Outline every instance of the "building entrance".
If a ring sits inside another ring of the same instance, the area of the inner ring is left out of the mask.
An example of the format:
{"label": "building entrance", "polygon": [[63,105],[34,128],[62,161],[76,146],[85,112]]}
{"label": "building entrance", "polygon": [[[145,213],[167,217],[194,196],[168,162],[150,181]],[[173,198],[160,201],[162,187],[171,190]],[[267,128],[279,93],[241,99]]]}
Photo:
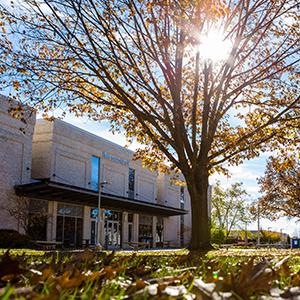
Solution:
{"label": "building entrance", "polygon": [[108,249],[113,249],[120,248],[121,244],[121,213],[116,211],[106,210],[105,213],[105,224],[104,228],[105,236],[105,247]]}
{"label": "building entrance", "polygon": [[144,215],[140,215],[139,218],[139,242],[143,242],[149,244],[152,248],[153,242],[153,218],[152,216]]}
{"label": "building entrance", "polygon": [[106,221],[106,233],[107,247],[110,248],[119,248],[120,246],[120,241],[121,237],[120,232],[120,226],[119,221]]}
{"label": "building entrance", "polygon": [[56,236],[56,240],[62,242],[63,247],[68,248],[77,248],[82,246],[83,222],[83,208],[80,206],[75,206],[67,204],[58,204],[57,215]]}

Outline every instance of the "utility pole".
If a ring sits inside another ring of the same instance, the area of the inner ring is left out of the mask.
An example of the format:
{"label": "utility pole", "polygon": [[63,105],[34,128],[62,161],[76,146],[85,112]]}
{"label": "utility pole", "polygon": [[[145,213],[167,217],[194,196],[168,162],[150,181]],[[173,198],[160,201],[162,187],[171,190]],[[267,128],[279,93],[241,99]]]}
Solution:
{"label": "utility pole", "polygon": [[101,186],[102,186],[100,181],[99,180],[98,187],[98,208],[97,225],[97,237],[96,246],[102,248],[101,245],[100,240],[101,224]]}

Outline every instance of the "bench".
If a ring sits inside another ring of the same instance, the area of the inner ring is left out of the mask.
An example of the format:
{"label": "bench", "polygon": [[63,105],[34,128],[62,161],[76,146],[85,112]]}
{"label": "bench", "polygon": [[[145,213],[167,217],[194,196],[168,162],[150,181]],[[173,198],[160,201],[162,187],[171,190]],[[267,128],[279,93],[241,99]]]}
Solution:
{"label": "bench", "polygon": [[144,242],[125,242],[124,245],[128,245],[127,246],[135,251],[137,251],[141,249],[150,248],[150,243]]}
{"label": "bench", "polygon": [[171,241],[163,241],[162,244],[163,244],[163,248],[169,248],[170,246]]}
{"label": "bench", "polygon": [[36,242],[35,240],[35,245],[42,248],[44,250],[56,250],[56,249],[59,245],[60,247],[62,246],[62,242],[52,241],[45,241],[37,240]]}
{"label": "bench", "polygon": [[171,241],[167,240],[159,242],[156,242],[156,247],[161,248],[170,248]]}

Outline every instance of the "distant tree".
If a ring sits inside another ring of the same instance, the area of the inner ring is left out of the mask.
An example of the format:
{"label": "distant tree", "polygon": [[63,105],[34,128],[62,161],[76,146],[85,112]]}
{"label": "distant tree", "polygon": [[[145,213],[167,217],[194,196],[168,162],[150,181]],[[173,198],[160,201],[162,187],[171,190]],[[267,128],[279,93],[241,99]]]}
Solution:
{"label": "distant tree", "polygon": [[[239,165],[243,160],[258,156],[260,152],[291,142],[285,137],[292,131],[299,116],[299,90],[296,66],[299,61],[299,45],[298,0],[225,1],[163,0],[66,0],[62,1],[40,0],[24,0],[10,9],[2,6],[0,10],[0,70],[2,87],[14,87],[16,97],[27,100],[46,114],[58,107],[78,115],[86,114],[95,120],[109,119],[113,130],[124,129],[129,140],[135,139],[146,146],[136,152],[136,158],[141,158],[145,166],[166,171],[169,166],[184,175],[191,200],[192,226],[191,249],[210,248],[210,235],[207,196],[209,175],[216,171],[228,172],[224,165]],[[221,58],[214,57],[210,54],[222,54]]]}
{"label": "distant tree", "polygon": [[[212,206],[211,216],[212,218],[212,222],[219,231],[224,232],[224,240],[228,237],[233,229],[239,227],[243,227],[244,224],[250,222],[251,216],[248,210],[248,206],[245,199],[248,194],[242,187],[242,183],[233,183],[229,189],[223,189],[220,182],[217,182],[213,189],[211,202]],[[222,236],[221,234],[218,236]]]}
{"label": "distant tree", "polygon": [[281,233],[277,232],[269,231],[265,230],[261,230],[260,233],[261,235],[260,240],[261,238],[261,243],[270,243],[272,244],[280,242],[282,240],[282,236]]}
{"label": "distant tree", "polygon": [[276,219],[283,216],[300,218],[300,151],[293,154],[282,154],[275,157],[270,157],[267,164],[264,176],[259,179],[260,189],[263,195],[258,202],[259,208],[261,215],[270,219]]}

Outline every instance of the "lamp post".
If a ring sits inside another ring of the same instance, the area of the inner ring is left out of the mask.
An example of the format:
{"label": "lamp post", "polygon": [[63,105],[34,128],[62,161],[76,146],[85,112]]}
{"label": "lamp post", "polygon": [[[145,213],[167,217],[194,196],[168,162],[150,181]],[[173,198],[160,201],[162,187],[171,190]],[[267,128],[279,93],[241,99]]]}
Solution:
{"label": "lamp post", "polygon": [[98,187],[98,209],[97,226],[97,233],[96,246],[102,248],[100,241],[101,225],[101,199],[102,185],[107,184],[107,182],[100,182],[99,180]]}

